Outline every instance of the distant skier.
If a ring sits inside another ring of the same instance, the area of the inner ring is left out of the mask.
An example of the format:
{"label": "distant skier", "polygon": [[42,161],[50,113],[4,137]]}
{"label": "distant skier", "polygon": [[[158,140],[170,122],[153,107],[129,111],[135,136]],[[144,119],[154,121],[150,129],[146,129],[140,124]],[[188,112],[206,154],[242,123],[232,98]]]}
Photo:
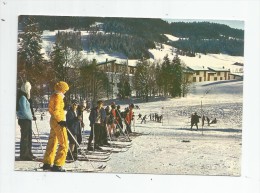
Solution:
{"label": "distant skier", "polygon": [[215,117],[211,122],[210,124],[216,124],[217,123],[217,119]]}
{"label": "distant skier", "polygon": [[207,116],[206,118],[208,125],[209,127],[210,125],[210,120]]}
{"label": "distant skier", "polygon": [[139,113],[138,115],[138,119],[136,120],[142,119],[142,114]]}
{"label": "distant skier", "polygon": [[141,124],[144,123],[146,123],[146,119],[147,115],[145,115],[142,119]]}
{"label": "distant skier", "polygon": [[159,117],[159,121],[161,124],[163,117],[163,115],[160,115]]}
{"label": "distant skier", "polygon": [[200,118],[202,117],[198,116],[196,112],[195,113],[191,115],[191,131],[194,124],[195,125],[198,131],[198,129],[199,118]]}

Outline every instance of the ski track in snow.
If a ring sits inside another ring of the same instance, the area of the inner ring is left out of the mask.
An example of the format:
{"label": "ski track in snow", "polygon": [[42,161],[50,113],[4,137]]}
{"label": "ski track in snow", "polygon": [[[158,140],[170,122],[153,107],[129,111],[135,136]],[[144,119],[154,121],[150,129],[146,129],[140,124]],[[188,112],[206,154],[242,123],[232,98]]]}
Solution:
{"label": "ski track in snow", "polygon": [[[136,103],[141,109],[135,109],[135,126],[131,130],[144,134],[132,138],[132,145],[127,152],[111,153],[111,159],[107,162],[88,162],[84,161],[66,164],[64,168],[71,169],[75,169],[75,172],[85,172],[93,170],[92,164],[96,168],[102,165],[108,166],[101,172],[106,173],[133,173],[160,174],[179,174],[202,175],[223,175],[240,176],[240,170],[242,139],[242,109],[243,81],[233,81],[227,82],[223,81],[221,82],[209,82],[199,83],[191,87],[191,92],[187,97],[174,99],[156,100],[148,102]],[[196,111],[200,116],[202,110],[210,119],[217,118],[218,123],[208,126],[206,120],[203,130],[201,128],[201,118],[198,131],[190,130],[190,118],[191,113]],[[45,151],[49,133],[49,114],[47,113],[42,122],[40,119],[40,112],[36,112],[37,122],[41,141],[43,145],[43,150]],[[22,170],[27,171],[39,166],[40,162],[15,161],[15,170]],[[33,153],[37,156],[43,156],[41,148],[35,136],[33,134]],[[157,113],[164,116],[162,124],[149,120],[148,116],[151,113]],[[15,155],[19,156],[20,129],[17,123],[16,130],[16,136]],[[147,124],[140,124],[141,120],[136,120],[140,112],[143,115],[147,115]],[[89,133],[89,126],[88,117],[89,113],[85,112],[84,118],[85,126],[85,132]],[[38,135],[35,123],[33,121],[33,130],[36,136]],[[122,104],[121,109],[127,106]]]}

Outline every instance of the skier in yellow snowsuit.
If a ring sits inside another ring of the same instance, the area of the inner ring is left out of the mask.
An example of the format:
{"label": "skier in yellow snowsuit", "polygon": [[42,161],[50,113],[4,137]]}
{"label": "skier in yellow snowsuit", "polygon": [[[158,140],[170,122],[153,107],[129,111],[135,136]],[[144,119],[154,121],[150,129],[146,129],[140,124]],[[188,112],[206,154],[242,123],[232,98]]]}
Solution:
{"label": "skier in yellow snowsuit", "polygon": [[[54,87],[55,93],[51,95],[48,108],[50,115],[51,113],[50,123],[51,131],[50,129],[50,134],[45,153],[43,162],[44,164],[42,168],[44,169],[42,170],[61,171],[66,171],[61,167],[65,165],[66,158],[68,150],[68,138],[67,134],[65,117],[64,106],[64,100],[63,102],[64,95],[69,89],[68,83],[61,81],[57,83],[56,83]],[[57,145],[59,144],[58,151],[57,149]]]}

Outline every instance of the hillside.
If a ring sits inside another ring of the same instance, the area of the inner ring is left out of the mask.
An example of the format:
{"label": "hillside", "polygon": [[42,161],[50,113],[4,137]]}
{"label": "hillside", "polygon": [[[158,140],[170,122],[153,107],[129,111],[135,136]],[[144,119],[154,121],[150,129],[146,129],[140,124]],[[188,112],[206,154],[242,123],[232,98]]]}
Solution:
{"label": "hillside", "polygon": [[[211,53],[220,54],[225,54],[237,56],[243,56],[244,42],[244,31],[242,30],[234,29],[222,24],[203,22],[185,23],[181,22],[175,23],[168,23],[161,19],[137,18],[113,18],[91,17],[69,17],[47,16],[33,16],[39,24],[40,30],[51,30],[49,31],[60,30],[73,29],[73,31],[85,31],[89,32],[88,38],[82,39],[83,49],[90,51],[103,51],[108,53],[117,52],[121,53],[130,59],[151,58],[148,50],[156,48],[156,45],[165,44],[170,45],[178,49],[178,55],[184,55],[195,56],[195,53],[202,53],[206,54]],[[19,16],[19,30],[22,31],[27,19],[28,21],[28,16]],[[171,41],[163,34],[168,34],[179,37],[181,38],[177,41]]]}

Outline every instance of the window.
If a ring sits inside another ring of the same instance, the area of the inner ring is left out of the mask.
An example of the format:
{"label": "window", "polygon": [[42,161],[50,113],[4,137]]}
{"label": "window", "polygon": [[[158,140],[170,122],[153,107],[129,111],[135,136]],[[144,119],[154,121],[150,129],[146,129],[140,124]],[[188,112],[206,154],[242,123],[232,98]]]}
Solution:
{"label": "window", "polygon": [[203,81],[202,80],[202,77],[199,77],[199,82]]}
{"label": "window", "polygon": [[196,77],[193,77],[193,82],[196,82]]}
{"label": "window", "polygon": [[217,77],[214,77],[214,81],[217,81]]}
{"label": "window", "polygon": [[217,72],[217,76],[220,76],[220,72]]}
{"label": "window", "polygon": [[196,71],[196,75],[199,75],[201,73],[198,71]]}
{"label": "window", "polygon": [[223,80],[223,77],[220,77],[220,80]]}

